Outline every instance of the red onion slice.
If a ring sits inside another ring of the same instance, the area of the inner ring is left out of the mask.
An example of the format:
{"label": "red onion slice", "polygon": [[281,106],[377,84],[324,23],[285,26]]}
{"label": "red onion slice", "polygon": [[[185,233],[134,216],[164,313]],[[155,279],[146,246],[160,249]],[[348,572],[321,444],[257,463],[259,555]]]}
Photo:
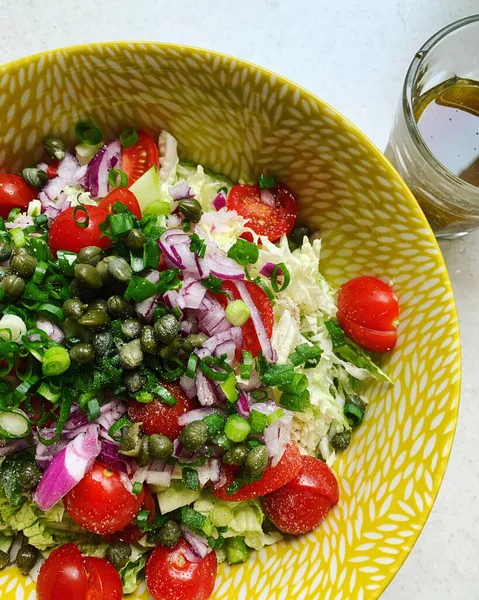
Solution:
{"label": "red onion slice", "polygon": [[212,274],[221,279],[225,280],[242,281],[245,277],[244,269],[233,260],[216,254],[210,254],[204,259],[202,264],[205,264],[209,269]]}
{"label": "red onion slice", "polygon": [[246,394],[242,392],[239,397],[237,403],[238,414],[243,417],[248,418],[249,415],[251,410],[247,395]]}
{"label": "red onion slice", "polygon": [[212,203],[216,211],[218,211],[225,207],[226,207],[226,197],[223,192],[221,192],[217,194]]}
{"label": "red onion slice", "polygon": [[267,360],[271,362],[275,361],[275,354],[261,317],[259,312],[251,298],[246,286],[243,282],[238,282],[236,285],[242,299],[248,307],[250,311],[252,320],[264,355]]}
{"label": "red onion slice", "polygon": [[93,198],[101,198],[107,195],[109,190],[108,177],[110,170],[120,163],[121,155],[121,144],[119,140],[115,140],[108,145],[102,147],[91,160],[88,164],[85,178],[87,187]]}
{"label": "red onion slice", "polygon": [[177,201],[183,199],[191,198],[195,196],[192,190],[187,181],[183,179],[176,183],[175,185],[168,188],[168,193],[173,200]]}
{"label": "red onion slice", "polygon": [[44,318],[41,318],[36,321],[37,328],[43,331],[54,341],[61,344],[65,341],[65,334],[61,328],[56,324]]}
{"label": "red onion slice", "polygon": [[271,277],[273,270],[275,266],[275,263],[270,262],[266,262],[263,266],[260,271],[260,274],[265,276],[267,277]]}
{"label": "red onion slice", "polygon": [[260,198],[262,203],[270,207],[275,208],[276,204],[275,199],[272,193],[267,189],[264,189],[260,190]]}
{"label": "red onion slice", "polygon": [[185,413],[178,418],[178,424],[181,426],[185,426],[194,421],[200,420],[212,414],[225,414],[224,410],[217,408],[202,408],[189,411]]}
{"label": "red onion slice", "polygon": [[207,543],[206,539],[192,532],[192,531],[189,527],[185,525],[181,525],[180,528],[185,539],[189,543],[192,548],[193,552],[198,555],[201,559],[205,558],[212,550],[212,549]]}
{"label": "red onion slice", "polygon": [[212,382],[199,370],[197,370],[196,379],[196,383],[197,395],[199,403],[203,406],[211,406],[217,403],[217,399]]}

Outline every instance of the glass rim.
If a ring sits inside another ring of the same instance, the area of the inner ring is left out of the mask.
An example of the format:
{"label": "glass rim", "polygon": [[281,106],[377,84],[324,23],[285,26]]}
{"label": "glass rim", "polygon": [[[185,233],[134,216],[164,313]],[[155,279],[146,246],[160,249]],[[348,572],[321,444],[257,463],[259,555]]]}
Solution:
{"label": "glass rim", "polygon": [[416,54],[409,66],[404,82],[402,96],[402,106],[407,128],[421,154],[426,161],[434,163],[435,166],[445,178],[464,189],[469,193],[477,193],[479,198],[479,188],[465,181],[457,176],[442,163],[437,158],[429,148],[420,132],[414,117],[413,100],[413,90],[419,70],[424,60],[432,49],[445,38],[450,34],[460,29],[473,23],[479,23],[479,14],[475,14],[458,20],[442,28],[427,40],[416,53]]}

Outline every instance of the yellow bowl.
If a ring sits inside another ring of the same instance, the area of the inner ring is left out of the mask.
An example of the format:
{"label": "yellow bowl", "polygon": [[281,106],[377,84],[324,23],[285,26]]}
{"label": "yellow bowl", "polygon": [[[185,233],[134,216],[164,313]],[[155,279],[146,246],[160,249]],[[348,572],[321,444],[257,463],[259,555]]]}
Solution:
{"label": "yellow bowl", "polygon": [[[335,286],[358,274],[373,274],[392,279],[402,308],[398,347],[384,359],[384,369],[395,379],[395,386],[372,384],[365,391],[372,400],[367,418],[354,437],[354,443],[334,465],[341,487],[341,502],[318,531],[253,554],[244,566],[220,566],[214,599],[299,600],[318,598],[326,600],[372,600],[379,596],[402,564],[422,529],[443,478],[455,431],[460,387],[460,344],[452,291],[441,253],[418,205],[396,172],[369,140],[335,110],[305,90],[279,76],[254,65],[218,53],[176,45],[152,43],[107,43],[85,45],[45,52],[0,67],[0,169],[11,173],[41,157],[41,140],[48,134],[57,134],[71,142],[73,125],[82,118],[95,120],[108,138],[117,135],[126,126],[137,126],[156,133],[164,127],[178,138],[180,155],[233,178],[266,172],[286,182],[298,197],[300,217],[313,228],[319,228],[323,238],[322,272]],[[34,585],[13,569],[0,573],[0,598],[35,600]],[[134,600],[149,598],[144,583]]]}

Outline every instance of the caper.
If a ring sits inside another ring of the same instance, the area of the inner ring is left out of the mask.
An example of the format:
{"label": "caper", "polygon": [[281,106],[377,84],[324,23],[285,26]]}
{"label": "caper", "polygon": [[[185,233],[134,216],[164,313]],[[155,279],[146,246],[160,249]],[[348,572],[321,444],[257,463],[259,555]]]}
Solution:
{"label": "caper", "polygon": [[98,262],[99,263],[95,267],[103,283],[104,284],[112,281],[112,278],[109,272],[108,266],[109,260],[112,257],[106,257],[106,258]]}
{"label": "caper", "polygon": [[115,542],[109,546],[106,551],[106,559],[114,566],[116,570],[119,570],[126,566],[131,556],[131,549],[130,545],[124,542]]}
{"label": "caper", "polygon": [[82,302],[79,298],[73,297],[75,298],[70,298],[66,300],[63,304],[63,310],[67,316],[77,321],[84,313],[88,306]]}
{"label": "caper", "polygon": [[60,139],[49,136],[50,137],[45,138],[43,142],[44,148],[47,153],[49,157],[57,161],[61,160],[65,157],[66,153],[66,148],[64,143]]}
{"label": "caper", "polygon": [[127,301],[122,297],[118,295],[112,295],[107,301],[108,309],[112,316],[116,318],[125,318],[133,314],[133,308],[128,301]]}
{"label": "caper", "polygon": [[125,259],[121,257],[115,256],[108,263],[108,269],[110,274],[114,279],[123,283],[129,282],[132,276],[132,270],[130,265]]}
{"label": "caper", "polygon": [[152,463],[152,458],[149,453],[149,436],[144,436],[141,441],[139,454],[137,455],[136,461],[140,467],[144,467]]}
{"label": "caper", "polygon": [[99,274],[96,269],[92,265],[86,264],[76,264],[74,269],[75,279],[83,286],[92,289],[97,290],[101,288],[103,284],[102,280]]}
{"label": "caper", "polygon": [[182,343],[182,347],[185,352],[189,354],[196,348],[201,348],[207,339],[207,335],[201,334],[190,334],[186,337]]}
{"label": "caper", "polygon": [[177,356],[180,349],[181,349],[181,345],[180,340],[176,339],[168,345],[164,347],[160,350],[159,354],[161,358],[166,359]]}
{"label": "caper", "polygon": [[12,256],[22,255],[25,254],[29,254],[29,252],[26,247],[21,246],[16,248],[13,251]]}
{"label": "caper", "polygon": [[113,344],[113,337],[110,331],[100,331],[100,332],[93,334],[91,342],[96,352],[99,356],[103,356],[112,348]]}
{"label": "caper", "polygon": [[3,262],[9,259],[12,253],[12,247],[6,242],[1,240],[0,245],[0,262]]}
{"label": "caper", "polygon": [[152,459],[156,460],[161,459],[166,459],[170,457],[173,451],[173,445],[170,439],[164,435],[158,434],[154,434],[149,437],[149,453]]}
{"label": "caper", "polygon": [[130,371],[124,375],[123,382],[129,393],[134,394],[141,390],[145,386],[147,382],[147,377],[138,371]]}
{"label": "caper", "polygon": [[158,534],[158,543],[168,548],[174,547],[178,542],[180,537],[181,531],[179,525],[174,521],[170,519],[162,526]]}
{"label": "caper", "polygon": [[104,311],[96,309],[86,312],[78,321],[79,325],[84,328],[88,330],[94,331],[98,331],[105,328],[110,321],[108,314]]}
{"label": "caper", "polygon": [[39,553],[38,549],[31,545],[27,544],[19,549],[17,554],[16,561],[18,567],[22,574],[27,575],[35,565],[37,561]]}
{"label": "caper", "polygon": [[189,198],[178,201],[178,208],[181,212],[186,220],[196,223],[200,221],[203,211],[201,205],[197,199],[193,198]]}
{"label": "caper", "polygon": [[0,571],[8,566],[10,561],[9,556],[6,552],[0,550]]}
{"label": "caper", "polygon": [[158,349],[158,346],[155,339],[154,328],[148,325],[143,327],[141,334],[140,341],[142,350],[147,353],[152,354],[156,353]]}
{"label": "caper", "polygon": [[142,438],[141,429],[141,423],[133,423],[132,425],[125,427],[121,430],[120,449],[120,453],[129,456],[138,456],[140,450]]}
{"label": "caper", "polygon": [[138,368],[141,364],[143,359],[143,353],[141,349],[140,341],[139,339],[135,339],[122,346],[120,350],[120,359],[122,367],[126,369],[134,369]]}
{"label": "caper", "polygon": [[36,487],[40,481],[42,477],[42,471],[36,463],[25,464],[18,473],[18,482],[24,491],[29,491]]}
{"label": "caper", "polygon": [[38,190],[42,189],[48,182],[49,178],[46,172],[40,169],[33,167],[28,167],[23,169],[21,174],[23,179],[28,185],[37,189]]}
{"label": "caper", "polygon": [[227,464],[234,465],[243,465],[246,461],[249,452],[248,447],[244,444],[241,443],[236,445],[225,453],[223,457],[223,462]]}
{"label": "caper", "polygon": [[245,466],[251,476],[255,477],[263,473],[268,465],[268,453],[266,448],[263,444],[250,450],[247,456]]}
{"label": "caper", "polygon": [[296,246],[298,247],[302,246],[303,242],[305,236],[309,238],[309,230],[306,226],[300,225],[296,225],[291,232],[289,236],[290,241]]}
{"label": "caper", "polygon": [[102,251],[100,247],[96,246],[88,246],[81,249],[77,257],[77,264],[87,264],[96,267],[100,260]]}
{"label": "caper", "polygon": [[76,363],[81,365],[89,362],[94,359],[95,351],[93,345],[88,343],[77,343],[69,350],[69,354],[72,361]]}
{"label": "caper", "polygon": [[13,270],[8,266],[0,266],[0,281],[4,279],[6,277],[13,274]]}
{"label": "caper", "polygon": [[82,342],[90,344],[92,340],[93,334],[94,333],[90,330],[86,329],[82,327],[78,327],[78,336]]}
{"label": "caper", "polygon": [[122,327],[122,332],[124,336],[128,339],[132,339],[139,338],[141,334],[142,330],[142,326],[140,322],[136,319],[128,318],[123,322]]}
{"label": "caper", "polygon": [[138,251],[142,250],[144,245],[147,240],[146,234],[137,229],[131,229],[126,238],[126,245],[130,250],[134,251]]}
{"label": "caper", "polygon": [[107,312],[108,308],[107,301],[103,299],[99,298],[97,298],[88,303],[88,310],[101,310],[105,312]]}
{"label": "caper", "polygon": [[180,443],[188,450],[196,451],[205,445],[208,435],[208,425],[202,421],[193,421],[186,426],[181,432],[179,438]]}
{"label": "caper", "polygon": [[179,328],[179,324],[176,318],[171,314],[167,314],[162,317],[156,322],[154,326],[155,336],[158,341],[164,344],[168,344],[175,340],[178,335]]}
{"label": "caper", "polygon": [[84,302],[88,302],[92,300],[96,295],[96,291],[92,289],[82,286],[75,278],[71,282],[69,287],[71,296],[80,298]]}
{"label": "caper", "polygon": [[0,283],[0,287],[2,287],[4,291],[6,296],[10,297],[11,299],[15,299],[21,296],[25,288],[25,281],[20,277],[14,274],[12,274],[4,278]]}
{"label": "caper", "polygon": [[334,436],[331,440],[331,444],[334,449],[339,450],[343,450],[347,448],[350,444],[352,435],[350,431],[344,431],[334,435]]}
{"label": "caper", "polygon": [[37,259],[29,254],[23,254],[12,257],[10,264],[11,267],[16,274],[24,278],[28,278],[32,276],[38,263]]}

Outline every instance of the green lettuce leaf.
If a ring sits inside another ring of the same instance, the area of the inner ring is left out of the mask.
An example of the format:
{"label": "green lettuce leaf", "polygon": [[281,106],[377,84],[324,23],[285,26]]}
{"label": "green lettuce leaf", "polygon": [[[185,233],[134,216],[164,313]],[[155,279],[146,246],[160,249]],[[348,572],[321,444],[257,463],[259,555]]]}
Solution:
{"label": "green lettuce leaf", "polygon": [[135,592],[139,585],[138,578],[139,575],[146,563],[146,555],[141,555],[136,561],[132,561],[128,562],[126,566],[119,571],[123,586],[123,594],[130,594]]}

